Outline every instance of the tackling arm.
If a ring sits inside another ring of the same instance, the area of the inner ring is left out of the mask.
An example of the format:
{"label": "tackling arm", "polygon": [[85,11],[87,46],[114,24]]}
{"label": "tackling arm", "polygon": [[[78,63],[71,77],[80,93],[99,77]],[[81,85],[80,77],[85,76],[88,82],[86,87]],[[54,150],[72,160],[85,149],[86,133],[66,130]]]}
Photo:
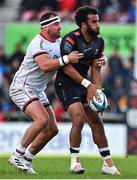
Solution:
{"label": "tackling arm", "polygon": [[81,56],[84,56],[80,53],[77,52],[79,51],[75,51],[71,52],[69,55],[65,55],[61,57],[58,59],[50,59],[48,56],[48,54],[42,54],[38,56],[35,57],[35,60],[39,66],[42,71],[47,72],[55,70],[69,63],[77,63],[79,58],[81,58]]}

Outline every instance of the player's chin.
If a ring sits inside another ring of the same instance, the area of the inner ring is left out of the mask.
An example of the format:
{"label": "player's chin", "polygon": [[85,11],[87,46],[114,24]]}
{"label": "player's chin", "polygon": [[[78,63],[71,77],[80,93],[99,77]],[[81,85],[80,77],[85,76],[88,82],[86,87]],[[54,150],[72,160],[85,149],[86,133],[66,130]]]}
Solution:
{"label": "player's chin", "polygon": [[60,36],[60,32],[59,35],[58,33],[56,37],[59,38]]}

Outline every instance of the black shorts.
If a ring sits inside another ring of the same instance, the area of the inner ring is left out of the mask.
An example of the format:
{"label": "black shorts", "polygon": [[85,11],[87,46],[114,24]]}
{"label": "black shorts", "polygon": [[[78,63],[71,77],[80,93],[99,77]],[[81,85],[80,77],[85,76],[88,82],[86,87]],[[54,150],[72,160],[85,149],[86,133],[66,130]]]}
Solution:
{"label": "black shorts", "polygon": [[63,106],[64,110],[67,110],[70,105],[76,102],[81,102],[83,104],[87,103],[86,96],[87,98],[87,92],[86,88],[78,84],[74,84],[68,83],[69,84],[63,83],[56,83],[55,86],[57,95]]}

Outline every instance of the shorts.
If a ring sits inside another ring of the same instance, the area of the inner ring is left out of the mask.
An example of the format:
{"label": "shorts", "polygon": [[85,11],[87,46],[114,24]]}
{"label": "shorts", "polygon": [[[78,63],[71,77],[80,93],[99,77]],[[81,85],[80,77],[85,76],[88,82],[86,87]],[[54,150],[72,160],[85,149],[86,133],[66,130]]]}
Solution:
{"label": "shorts", "polygon": [[64,110],[67,110],[70,105],[76,102],[81,102],[83,104],[87,104],[87,100],[86,99],[87,95],[87,91],[86,88],[80,85],[75,83],[76,84],[67,83],[69,84],[63,83],[56,83],[55,86],[57,95],[59,99],[63,106]]}
{"label": "shorts", "polygon": [[26,88],[10,87],[10,92],[9,90],[10,96],[12,100],[21,110],[25,111],[26,107],[32,102],[36,100],[40,100],[43,105],[45,106],[49,106],[50,104],[48,99],[44,91],[40,93],[35,92],[35,91],[30,88],[24,87]]}

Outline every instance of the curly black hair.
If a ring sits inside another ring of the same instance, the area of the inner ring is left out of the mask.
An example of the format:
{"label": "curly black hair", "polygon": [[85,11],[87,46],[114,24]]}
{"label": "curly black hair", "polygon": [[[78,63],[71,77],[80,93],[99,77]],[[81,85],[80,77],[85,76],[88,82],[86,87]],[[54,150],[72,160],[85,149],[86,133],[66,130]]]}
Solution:
{"label": "curly black hair", "polygon": [[97,15],[98,14],[98,10],[96,8],[89,6],[83,6],[79,8],[78,8],[75,14],[75,21],[78,26],[81,27],[81,23],[84,22],[86,23],[88,19],[88,15],[93,14],[93,15]]}

